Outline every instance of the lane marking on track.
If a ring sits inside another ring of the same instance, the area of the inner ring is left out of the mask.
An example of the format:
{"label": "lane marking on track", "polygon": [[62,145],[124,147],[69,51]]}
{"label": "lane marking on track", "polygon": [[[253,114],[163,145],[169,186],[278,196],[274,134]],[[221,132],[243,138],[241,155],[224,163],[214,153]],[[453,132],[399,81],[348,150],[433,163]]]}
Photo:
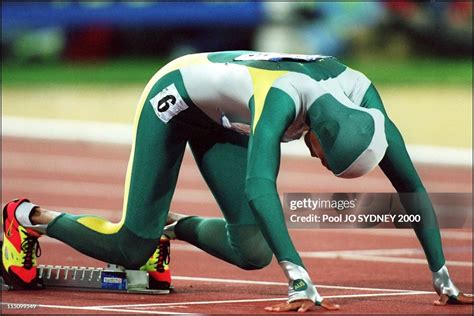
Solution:
{"label": "lane marking on track", "polygon": [[[101,311],[116,312],[131,313],[136,314],[140,313],[141,314],[163,314],[167,315],[172,314],[190,314],[182,312],[160,311],[154,311],[134,309],[134,310],[115,308],[102,307],[86,306],[70,306],[62,305],[40,304],[36,304],[37,308],[43,308],[62,309],[83,310],[99,312]],[[1,305],[10,305],[8,304],[16,305],[23,303],[14,302],[16,303],[1,302]]]}
{"label": "lane marking on track", "polygon": [[422,254],[423,250],[421,248],[396,248],[388,249],[390,248],[376,249],[366,249],[350,250],[328,251],[308,252],[313,253],[323,254],[327,253],[331,254],[352,255],[352,254],[367,255],[381,255],[385,256],[402,255],[411,255]]}
{"label": "lane marking on track", "polygon": [[[2,190],[25,191],[25,187],[29,193],[40,194],[55,194],[93,198],[103,197],[105,195],[110,198],[123,199],[123,185],[86,182],[70,181],[45,179],[21,178],[14,178],[3,184]],[[179,194],[174,195],[173,200],[178,202],[197,203],[204,204],[217,203],[212,198],[210,191],[206,190],[179,188]]]}
{"label": "lane marking on track", "polygon": [[363,294],[356,294],[340,295],[336,295],[324,296],[324,298],[357,298],[376,297],[397,296],[418,295],[431,295],[431,294],[435,295],[436,293],[437,292],[417,291],[411,291],[413,292],[408,292],[388,293],[383,293]]}
{"label": "lane marking on track", "polygon": [[[89,306],[97,309],[104,308],[113,309],[114,306],[122,308],[141,308],[145,307],[149,308],[167,306],[192,305],[205,305],[218,304],[241,303],[268,302],[271,301],[283,301],[287,300],[287,297],[280,297],[276,298],[245,299],[227,300],[199,301],[182,302],[164,303],[135,304],[116,305],[96,306]],[[436,294],[435,292],[415,291],[409,292],[384,293],[364,294],[356,294],[324,296],[324,298],[341,298],[339,299],[348,298],[356,298],[373,297],[394,296],[419,295]]]}
{"label": "lane marking on track", "polygon": [[[263,281],[249,280],[226,279],[220,278],[197,277],[181,276],[173,276],[173,279],[179,280],[190,281],[198,281],[214,283],[239,284],[265,285],[288,286],[288,283],[284,282]],[[369,291],[395,292],[419,292],[421,291],[415,290],[392,289],[378,288],[357,287],[345,286],[323,285],[316,285],[317,288],[338,289],[350,290]]]}
{"label": "lane marking on track", "polygon": [[[240,303],[252,303],[261,302],[284,301],[288,298],[285,297],[280,297],[276,298],[247,299],[227,300],[201,301],[180,302],[164,303],[134,304],[107,305],[87,306],[74,306],[52,305],[39,304],[38,307],[46,308],[69,309],[84,310],[117,312],[151,314],[189,314],[189,312],[185,313],[178,312],[142,310],[144,308],[162,307],[160,308],[174,307],[185,308],[190,305],[206,305]],[[380,297],[399,296],[422,295],[436,295],[436,292],[422,291],[398,291],[391,293],[352,294],[336,295],[328,295],[323,297],[328,299],[361,298]],[[2,302],[2,305],[12,304],[10,303]],[[468,296],[472,296],[472,294],[465,294]]]}
{"label": "lane marking on track", "polygon": [[[164,307],[173,307],[186,308],[186,305],[206,305],[215,304],[263,302],[278,301],[283,301],[287,299],[286,297],[278,297],[280,298],[244,299],[236,300],[202,301],[181,302],[165,303],[136,304],[114,305],[86,306],[75,306],[53,305],[39,304],[38,307],[48,308],[67,309],[102,311],[106,311],[130,313],[157,314],[187,314],[189,313],[172,312],[168,311],[164,312],[154,311],[147,311],[139,309],[141,308]],[[422,291],[400,291],[392,293],[353,294],[333,295],[324,296],[324,298],[330,299],[339,298],[339,299],[350,298],[360,298],[379,297],[398,296],[421,295],[436,295],[436,292]],[[16,304],[22,304],[17,302],[15,303],[2,302],[1,305]],[[472,297],[474,294],[466,294],[464,295]],[[128,307],[132,309],[124,309],[124,307]]]}
{"label": "lane marking on track", "polygon": [[[2,161],[7,170],[16,171],[46,171],[53,174],[80,175],[103,175],[112,176],[115,178],[125,174],[127,164],[127,160],[118,160],[94,158],[59,155],[31,153],[19,153],[4,151]],[[293,183],[305,183],[307,180],[307,173],[303,172],[295,171],[282,170],[280,176],[280,188],[286,183],[290,181]],[[430,186],[441,186],[446,190],[451,188],[457,192],[460,190],[460,181],[452,181],[426,180],[425,183]],[[364,180],[365,185],[369,187],[382,187],[388,185],[388,180],[382,177],[366,177]],[[196,167],[190,164],[182,164],[180,173],[184,175],[190,174],[195,176],[200,174]],[[328,181],[336,181],[335,177],[329,174],[318,174],[318,181],[325,183]],[[470,184],[463,181],[463,187]],[[290,190],[297,189],[292,185]],[[116,171],[122,171],[119,175]],[[51,161],[56,162],[51,165]]]}
{"label": "lane marking on track", "polygon": [[[385,262],[391,263],[414,264],[422,264],[426,265],[427,263],[426,259],[416,258],[398,257],[394,257],[371,255],[359,255],[355,253],[351,254],[346,252],[346,254],[338,252],[300,252],[300,256],[303,258],[309,258],[332,259],[349,260],[362,261]],[[467,261],[453,261],[447,260],[446,263],[449,266],[468,267],[472,267],[474,263]]]}
{"label": "lane marking on track", "polygon": [[[125,176],[127,162],[121,163],[110,160],[109,164],[107,163],[108,159],[99,159],[87,158],[81,161],[83,158],[71,156],[71,159],[63,155],[47,155],[44,158],[42,154],[31,154],[32,156],[28,153],[12,154],[8,152],[4,152],[2,158],[5,168],[10,171],[20,171],[24,172],[29,171],[34,172],[41,171],[48,172],[52,174],[77,175],[96,175],[112,176],[116,178],[121,175]],[[283,184],[289,181],[296,183],[304,183],[307,179],[307,173],[295,171],[282,170],[279,181]],[[183,164],[180,169],[180,174],[185,175],[191,175],[191,177],[200,176],[197,167],[190,164]],[[382,178],[364,178],[365,186],[380,187],[388,183],[386,179]],[[451,183],[446,181],[429,181],[431,184],[447,186],[451,186],[455,189],[459,187],[459,183],[455,181]],[[329,181],[334,180],[334,176],[327,174],[318,174],[318,180],[324,183]],[[294,185],[290,189],[296,189]],[[56,162],[51,165],[51,161]],[[122,172],[117,174],[118,170]]]}
{"label": "lane marking on track", "polygon": [[[198,301],[184,302],[162,303],[136,304],[104,305],[90,306],[75,306],[53,305],[40,304],[38,307],[49,308],[86,310],[99,311],[105,311],[131,313],[135,312],[145,313],[168,314],[182,314],[175,312],[161,312],[138,310],[134,309],[132,310],[123,308],[158,307],[167,307],[189,305],[200,305],[255,302],[283,301],[287,299],[285,296],[280,298],[245,299],[235,300]],[[369,288],[325,285],[315,285],[319,288],[352,290],[365,291],[377,291],[386,293],[349,294],[341,295],[333,295],[323,296],[326,298],[355,298],[372,297],[391,296],[418,295],[435,294],[435,292],[429,291],[408,290],[398,289]],[[251,284],[255,285],[280,286],[287,286],[287,283],[279,282],[243,280],[212,278],[196,277],[174,276],[174,279],[178,280],[199,281],[215,283]],[[5,302],[1,304],[9,304]]]}
{"label": "lane marking on track", "polygon": [[[355,234],[374,235],[383,236],[406,237],[416,237],[414,230],[410,229],[353,229],[349,230],[339,229],[328,229],[324,232],[331,233],[338,233],[336,234],[344,233]],[[473,240],[473,232],[471,231],[467,232],[461,231],[441,230],[441,234],[443,239],[463,240]]]}
{"label": "lane marking on track", "polygon": [[[426,264],[426,259],[422,258],[398,257],[392,257],[398,255],[410,255],[423,254],[422,248],[398,248],[396,249],[367,249],[351,250],[329,251],[300,251],[299,253],[302,258],[340,259],[343,260],[369,261],[378,262],[389,262],[411,264]],[[172,251],[200,252],[204,253],[204,251],[192,245],[183,243],[173,243],[172,247]],[[472,267],[473,263],[469,261],[459,261],[447,260],[446,262],[449,266],[468,267]],[[61,241],[45,236],[41,241],[41,243],[54,243],[63,244]],[[467,246],[465,247],[445,247],[444,249],[449,251],[449,249],[454,248],[458,250],[465,250],[465,253],[470,253],[471,247]]]}
{"label": "lane marking on track", "polygon": [[2,157],[2,162],[9,170],[18,171],[44,171],[71,175],[97,175],[120,176],[125,177],[127,162],[125,159],[112,159],[100,158],[80,157],[72,155],[59,154],[61,155],[38,153],[21,153],[4,151]]}
{"label": "lane marking on track", "polygon": [[[324,234],[331,234],[335,233],[339,235],[343,234],[354,235],[352,234],[365,235],[387,236],[392,237],[401,237],[416,238],[416,235],[412,229],[324,229]],[[77,212],[81,211],[86,212],[88,211],[92,214],[100,216],[106,216],[113,212],[117,212],[117,216],[120,218],[122,210],[96,209],[91,209],[63,206],[49,206],[48,208],[55,210],[68,210],[72,209]],[[446,229],[440,229],[442,239],[459,240],[473,240],[473,231],[454,231]],[[297,231],[306,231],[304,230],[315,231],[312,229],[302,229]],[[194,192],[195,194],[199,194],[198,192]],[[198,249],[192,246],[191,247]]]}
{"label": "lane marking on track", "polygon": [[[118,144],[131,144],[132,140],[132,125],[116,123],[51,119],[46,119],[30,118],[10,116],[2,116],[2,135],[7,136],[48,139],[78,141],[96,142]],[[472,150],[469,148],[460,148],[420,145],[406,145],[410,155],[415,162],[434,164],[452,165],[461,166],[472,166]],[[282,154],[291,156],[304,157],[308,157],[308,152],[302,140],[285,144],[282,148]]]}
{"label": "lane marking on track", "polygon": [[[427,264],[426,259],[422,258],[398,257],[392,257],[396,255],[408,255],[421,254],[423,253],[421,249],[413,248],[400,248],[398,249],[376,249],[352,250],[330,251],[299,252],[301,257],[307,259],[312,259],[316,258],[321,259],[333,259],[361,261],[380,262],[411,264],[419,264],[423,265]],[[200,252],[204,253],[204,251],[190,244],[178,243],[174,243],[172,246],[172,251]],[[447,260],[446,263],[448,266],[467,267],[473,267],[473,263],[470,261],[461,261]],[[60,241],[52,238],[44,238],[40,243],[51,243],[64,244]],[[467,254],[471,248],[469,247],[459,247],[455,249],[466,250]],[[449,247],[444,248],[449,250]]]}
{"label": "lane marking on track", "polygon": [[[285,297],[281,297],[277,298],[271,298],[249,299],[222,300],[208,301],[196,301],[184,302],[162,303],[136,304],[112,305],[106,305],[105,308],[110,308],[111,310],[115,306],[122,308],[126,307],[130,308],[151,307],[172,306],[189,305],[198,305],[221,304],[238,303],[251,302],[255,302],[278,301],[282,301],[288,299]],[[101,308],[104,306],[99,305],[95,306],[90,307],[97,308]]]}
{"label": "lane marking on track", "polygon": [[[182,302],[162,303],[132,304],[108,305],[86,306],[75,306],[49,305],[39,304],[38,307],[48,308],[69,309],[100,311],[106,311],[132,313],[134,312],[138,313],[155,314],[185,314],[185,313],[165,311],[161,312],[157,311],[141,310],[141,308],[165,307],[173,307],[186,308],[187,305],[204,305],[219,304],[242,303],[268,302],[273,301],[283,301],[287,299],[286,297],[280,297],[276,298],[247,299],[229,300],[199,301]],[[363,298],[378,297],[399,296],[422,295],[436,295],[436,292],[424,291],[411,291],[413,290],[403,291],[397,290],[396,292],[388,293],[353,294],[333,295],[324,296],[324,298],[336,298],[340,299],[349,298]],[[10,303],[2,302],[2,305],[12,304]],[[468,296],[472,296],[472,294],[465,294]],[[131,308],[129,309],[123,309],[125,308]]]}
{"label": "lane marking on track", "polygon": [[[363,261],[386,262],[390,262],[410,264],[427,264],[426,259],[422,258],[396,257],[391,257],[397,255],[406,255],[423,254],[423,250],[416,248],[401,248],[399,249],[376,249],[329,251],[320,251],[308,252],[300,251],[299,253],[302,258],[314,258],[331,259],[352,260]],[[174,251],[204,252],[202,250],[192,245],[186,244],[178,244],[174,243],[172,247],[173,252]],[[457,261],[447,260],[446,262],[448,266],[470,267],[474,265],[469,261]],[[465,247],[466,253],[473,248]]]}

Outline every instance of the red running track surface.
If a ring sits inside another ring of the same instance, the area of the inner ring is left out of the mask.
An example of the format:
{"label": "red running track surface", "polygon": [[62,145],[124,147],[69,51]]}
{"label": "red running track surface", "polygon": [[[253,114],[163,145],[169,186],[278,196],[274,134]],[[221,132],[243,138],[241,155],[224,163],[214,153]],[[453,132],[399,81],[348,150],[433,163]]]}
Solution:
{"label": "red running track surface", "polygon": [[[431,285],[431,276],[416,238],[411,230],[398,229],[312,229],[308,230],[292,230],[291,235],[320,293],[341,305],[341,310],[330,314],[473,314],[472,306],[435,307],[432,303],[437,297]],[[2,314],[20,313],[27,314],[72,313],[95,314],[158,314],[183,313],[250,314],[265,313],[263,307],[285,300],[286,292],[285,278],[274,260],[268,268],[256,271],[245,271],[220,261],[189,245],[178,241],[172,243],[171,267],[176,291],[170,295],[158,296],[53,290],[2,292]],[[86,213],[100,215],[117,222],[121,215],[123,185],[130,146],[109,145],[9,138],[2,138],[2,204],[15,197],[24,196],[45,207],[79,214]],[[393,188],[378,169],[362,179],[350,180],[337,179],[312,159],[284,157],[278,183],[280,192],[392,192]],[[220,216],[218,208],[188,152],[184,160],[172,208],[183,213],[205,216]],[[472,229],[442,230],[444,249],[451,275],[459,287],[468,293],[473,293],[472,270]],[[417,166],[428,192],[472,192],[471,168],[430,166]],[[102,262],[86,257],[66,245],[47,237],[42,237],[41,242],[43,253],[39,260],[41,264],[80,266],[104,266]],[[310,313],[322,313],[323,309],[315,308]]]}

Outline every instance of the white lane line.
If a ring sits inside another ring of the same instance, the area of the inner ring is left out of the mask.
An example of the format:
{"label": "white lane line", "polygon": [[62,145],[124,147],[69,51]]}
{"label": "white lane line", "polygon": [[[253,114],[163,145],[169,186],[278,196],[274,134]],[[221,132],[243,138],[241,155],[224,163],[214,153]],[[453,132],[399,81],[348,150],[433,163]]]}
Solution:
{"label": "white lane line", "polygon": [[[390,256],[401,255],[406,255],[423,254],[423,250],[416,248],[403,248],[399,249],[380,249],[358,250],[328,251],[300,252],[299,253],[302,258],[314,258],[331,259],[352,260],[363,261],[386,262],[392,262],[410,264],[427,264],[426,259],[422,258],[392,257]],[[202,250],[194,246],[187,244],[182,244],[174,243],[172,247],[173,252],[174,251],[204,252]],[[469,261],[455,261],[447,260],[446,263],[450,266],[471,267],[474,265]]]}
{"label": "white lane line", "polygon": [[[2,163],[6,170],[29,172],[39,171],[48,172],[52,174],[71,175],[96,175],[110,176],[115,178],[125,176],[127,161],[124,159],[120,160],[105,159],[59,155],[27,153],[21,153],[3,152]],[[288,186],[287,183],[305,183],[307,180],[307,173],[303,172],[282,170],[279,179],[280,187],[289,190],[298,189],[294,185]],[[430,180],[426,183],[430,185],[442,186],[446,190],[450,189],[458,191],[461,183],[457,181],[440,181]],[[180,172],[182,175],[186,175],[191,179],[200,175],[197,167],[192,164],[182,164]],[[388,185],[388,180],[384,178],[365,177],[364,182],[366,186],[376,188]],[[337,181],[331,174],[319,174],[318,179],[321,183]]]}
{"label": "white lane line", "polygon": [[[118,176],[125,173],[127,164],[127,159],[123,158],[117,159],[93,158],[85,157],[69,156],[62,154],[48,154],[30,153],[10,151],[4,151],[2,158],[3,165],[10,170],[30,170],[34,171],[41,170],[56,173],[61,172],[65,174],[91,174],[95,175],[100,174]],[[305,183],[307,180],[307,173],[296,171],[288,171],[282,170],[279,181],[283,185],[288,182],[297,183]],[[388,184],[388,180],[383,177],[366,177],[364,180],[365,185],[371,187],[380,187]],[[445,190],[451,187],[459,192],[460,181],[446,181],[426,180],[431,185],[442,186]],[[183,164],[181,167],[181,174],[186,174],[189,172],[193,175],[199,175],[197,167],[192,164]],[[318,181],[323,182],[338,180],[330,174],[323,173],[318,175]],[[294,189],[294,185],[290,188]]]}
{"label": "white lane line", "polygon": [[[300,252],[300,257],[307,259],[312,259],[316,258],[321,259],[330,259],[351,260],[360,261],[383,262],[410,264],[419,264],[423,265],[427,264],[426,259],[422,258],[392,257],[390,256],[407,254],[405,255],[419,254],[424,253],[420,250],[422,249],[410,248],[403,249],[386,249],[364,250],[325,251],[305,252]],[[172,246],[172,251],[204,252],[204,251],[192,245],[179,243],[174,243]],[[469,261],[459,261],[447,260],[446,264],[450,266],[467,267],[472,267],[473,263]],[[43,238],[40,243],[63,243],[55,239],[48,238]],[[385,256],[375,255],[379,253]]]}
{"label": "white lane line", "polygon": [[[415,232],[411,229],[318,229],[318,233],[324,232],[324,234],[330,234],[335,233],[339,235],[343,234],[352,235],[356,234],[361,235],[369,235],[410,238],[416,238]],[[90,213],[99,216],[106,216],[117,212],[117,216],[121,216],[122,212],[121,210],[99,209],[92,209],[62,206],[46,207],[55,210],[72,210],[76,213],[90,211]],[[447,229],[441,229],[441,235],[443,240],[473,240],[473,231],[454,231]],[[176,191],[174,199],[181,200],[178,196],[180,195],[179,192],[190,193],[189,191],[181,189]],[[298,229],[297,231],[315,231],[315,229]],[[187,199],[182,198],[182,202],[187,202]]]}
{"label": "white lane line", "polygon": [[[126,170],[128,162],[127,158],[101,158],[79,157],[73,155],[29,153],[21,152],[4,152],[2,154],[2,163],[4,170],[31,172],[36,172],[41,171],[53,174],[68,175],[94,175],[109,176],[117,178],[123,178],[123,183],[125,183]],[[180,168],[180,173],[186,177],[191,179],[195,176],[201,176],[197,167],[194,163],[189,164],[183,163]]]}
{"label": "white lane line", "polygon": [[[15,171],[31,172],[40,171],[48,172],[53,174],[72,175],[98,175],[118,177],[125,176],[127,163],[126,159],[121,162],[108,159],[88,158],[83,158],[72,156],[45,154],[3,152],[2,163],[5,169]],[[282,184],[290,182],[295,183],[304,183],[307,179],[307,173],[295,171],[281,171],[280,180]],[[190,178],[200,176],[197,166],[190,164],[183,164],[180,169],[180,174],[185,175]],[[365,178],[365,182],[367,186],[379,187],[387,184],[387,180],[383,178]],[[325,182],[334,180],[334,176],[327,174],[318,175],[318,181]],[[448,185],[445,181],[442,185]],[[290,188],[295,189],[294,184]],[[452,182],[457,186],[457,182]]]}
{"label": "white lane line", "polygon": [[[225,300],[203,301],[178,302],[168,303],[159,303],[137,304],[114,305],[98,306],[90,306],[99,309],[103,307],[113,309],[114,306],[122,308],[141,308],[146,307],[151,308],[155,307],[170,306],[193,305],[209,305],[218,304],[241,303],[270,302],[271,301],[283,301],[287,300],[287,297],[280,297],[276,298],[247,299]],[[382,293],[366,294],[358,294],[338,295],[334,295],[324,296],[324,298],[356,298],[373,297],[394,296],[419,295],[436,294],[435,292],[417,291],[411,292]]]}
{"label": "white lane line", "polygon": [[[39,304],[35,304],[39,308],[65,309],[96,311],[96,312],[101,311],[118,312],[138,314],[163,314],[167,315],[172,314],[190,314],[188,313],[177,312],[165,311],[155,311],[139,310],[135,310],[115,308],[108,308],[107,306],[103,307],[85,306],[71,306],[61,305]],[[1,302],[1,305],[10,305],[8,304],[16,305],[23,303],[14,302],[16,303]]]}
{"label": "white lane line", "polygon": [[362,294],[339,295],[336,295],[324,296],[324,298],[359,298],[376,297],[397,296],[417,295],[421,295],[436,294],[436,292],[432,291],[433,292],[423,291],[413,291],[411,292],[387,293]]}
{"label": "white lane line", "polygon": [[4,152],[2,156],[2,163],[5,168],[9,170],[32,171],[44,171],[64,174],[83,175],[94,175],[125,176],[127,165],[127,161],[122,159],[109,159],[82,157],[78,157],[71,155],[58,155],[34,153],[24,153]]}
{"label": "white lane line", "polygon": [[87,214],[105,217],[118,217],[120,221],[120,219],[122,215],[122,209],[118,208],[114,210],[110,209],[88,208],[83,208],[73,207],[54,205],[46,205],[45,207],[50,210],[54,210],[60,212],[67,212],[73,214],[81,215],[83,214]]}
{"label": "white lane line", "polygon": [[[324,229],[324,232],[329,234],[333,233],[340,234],[346,234],[353,235],[351,234],[373,235],[382,236],[405,237],[416,237],[414,230],[410,229]],[[473,231],[454,231],[447,229],[442,229],[441,234],[443,239],[464,240],[473,240]]]}
{"label": "white lane line", "polygon": [[[222,304],[236,303],[255,302],[278,301],[282,301],[288,299],[285,297],[281,297],[277,298],[272,298],[250,299],[223,300],[207,301],[196,301],[184,302],[162,303],[135,304],[115,305],[108,305],[104,307],[112,309],[115,306],[122,308],[135,308],[146,307],[150,308],[154,307],[169,306],[193,305],[199,305]],[[99,305],[97,306],[90,306],[99,309],[103,307]]]}
{"label": "white lane line", "polygon": [[[287,299],[286,297],[277,297],[279,298],[249,299],[231,300],[209,301],[176,302],[172,303],[159,303],[139,304],[92,306],[72,306],[50,305],[46,305],[40,304],[39,307],[50,308],[87,310],[120,312],[131,313],[156,314],[188,314],[190,313],[185,313],[165,311],[153,311],[141,310],[141,308],[165,307],[177,307],[186,308],[186,305],[204,305],[217,304],[240,303],[268,302],[273,301],[283,301]],[[378,297],[399,296],[422,295],[436,295],[436,292],[422,291],[411,291],[407,292],[383,293],[361,294],[328,295],[323,298],[331,299],[338,298],[338,299],[351,298],[363,298]],[[2,305],[12,304],[13,303],[1,302]],[[473,294],[464,294],[472,298]],[[123,309],[123,307],[127,307],[132,309]],[[14,303],[18,305],[22,303]]]}
{"label": "white lane line", "polygon": [[[347,253],[347,254],[336,252],[300,252],[300,256],[303,258],[315,258],[330,259],[351,260],[362,261],[385,262],[392,263],[415,264],[422,264],[426,265],[427,263],[426,259],[417,258],[395,257],[390,257],[371,255],[359,255],[355,253],[353,254]],[[473,263],[468,261],[451,261],[447,260],[446,263],[448,266],[471,267],[473,266]]]}
{"label": "white lane line", "polygon": [[6,136],[25,137],[29,138],[75,141],[101,142],[115,144],[131,144],[133,127],[131,124],[85,121],[66,120],[56,119],[45,119],[29,118],[9,116],[2,116],[2,134]]}
{"label": "white lane line", "polygon": [[[230,279],[216,278],[200,277],[178,276],[173,276],[173,279],[177,280],[192,281],[197,281],[215,283],[238,284],[264,285],[275,286],[288,286],[288,283],[284,282],[261,281],[251,280],[244,280]],[[369,291],[394,292],[411,292],[413,291],[420,292],[415,290],[391,289],[377,288],[355,287],[340,286],[328,285],[320,285],[316,285],[317,288],[338,289],[348,290]]]}
{"label": "white lane line", "polygon": [[[28,193],[43,194],[52,194],[74,196],[80,196],[84,198],[99,198],[105,196],[122,200],[124,188],[123,185],[72,181],[45,179],[22,178],[16,177],[3,182],[2,190],[11,190]],[[206,204],[211,203],[216,204],[209,190],[189,189],[176,189],[173,200],[178,202],[199,203]]]}
{"label": "white lane line", "polygon": [[28,193],[34,192],[35,193],[49,193],[79,196],[83,196],[84,198],[91,197],[107,196],[114,198],[123,198],[123,185],[108,184],[102,183],[83,182],[59,180],[26,178],[14,177],[16,178],[11,178],[3,182],[3,190],[13,190]]}
{"label": "white lane line", "polygon": [[[2,116],[2,135],[8,136],[59,140],[82,141],[119,144],[131,144],[132,138],[132,124],[127,124],[85,121],[28,118],[11,116]],[[438,164],[464,166],[472,166],[472,152],[470,148],[460,148],[420,145],[408,145],[407,148],[413,160],[420,163]],[[285,155],[301,157],[308,157],[308,152],[302,140],[288,143],[282,146],[282,153]]]}
{"label": "white lane line", "polygon": [[[425,145],[411,144],[407,144],[407,150],[409,153],[412,160],[417,163],[440,165],[471,166],[472,166],[472,148],[462,148]],[[302,139],[292,142],[284,143],[282,147],[282,154],[297,157],[308,157],[308,150]]]}
{"label": "white lane line", "polygon": [[314,255],[320,255],[324,257],[327,253],[328,256],[337,255],[360,255],[373,256],[380,255],[387,256],[406,255],[410,255],[423,254],[421,247],[419,248],[402,248],[392,249],[388,248],[382,249],[365,249],[349,250],[327,251],[303,252],[310,257]]}

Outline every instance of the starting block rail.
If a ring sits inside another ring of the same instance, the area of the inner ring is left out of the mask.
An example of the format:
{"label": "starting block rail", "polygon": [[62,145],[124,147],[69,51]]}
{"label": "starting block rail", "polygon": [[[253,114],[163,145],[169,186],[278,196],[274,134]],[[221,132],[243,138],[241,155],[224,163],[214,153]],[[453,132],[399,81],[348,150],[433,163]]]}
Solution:
{"label": "starting block rail", "polygon": [[[41,284],[40,288],[54,288],[68,290],[100,291],[126,293],[143,294],[151,294],[158,295],[169,294],[172,289],[155,289],[149,288],[149,276],[146,271],[134,270],[127,270],[122,267],[114,265],[109,265],[105,268],[68,266],[52,265],[38,265],[38,278]],[[15,290],[10,286],[5,284],[1,278],[2,290]]]}

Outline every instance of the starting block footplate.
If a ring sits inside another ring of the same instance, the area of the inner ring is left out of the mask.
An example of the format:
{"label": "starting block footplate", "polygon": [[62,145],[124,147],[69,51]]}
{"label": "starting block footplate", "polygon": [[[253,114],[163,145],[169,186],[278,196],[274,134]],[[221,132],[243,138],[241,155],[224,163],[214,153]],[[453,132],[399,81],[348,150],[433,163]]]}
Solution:
{"label": "starting block footplate", "polygon": [[[149,276],[146,271],[134,270],[126,270],[120,266],[110,265],[106,268],[69,266],[51,265],[38,265],[38,277],[44,288],[53,288],[67,290],[99,291],[125,293],[162,295],[170,293],[172,289],[149,289]],[[10,290],[15,289],[4,283],[2,277],[1,282],[1,290]]]}

